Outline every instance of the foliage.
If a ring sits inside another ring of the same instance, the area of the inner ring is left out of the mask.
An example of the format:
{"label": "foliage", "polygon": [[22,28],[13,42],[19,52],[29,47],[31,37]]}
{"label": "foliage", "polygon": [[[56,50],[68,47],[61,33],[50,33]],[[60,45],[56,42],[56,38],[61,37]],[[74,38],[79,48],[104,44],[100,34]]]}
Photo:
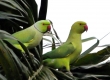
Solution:
{"label": "foliage", "polygon": [[[73,74],[73,76],[66,73],[65,69],[62,69],[62,71],[56,70],[54,69],[43,65],[42,62],[43,42],[42,40],[38,47],[37,45],[35,48],[29,50],[18,40],[12,36],[10,35],[13,33],[19,31],[28,27],[35,23],[35,22],[39,20],[46,19],[47,7],[48,0],[41,0],[41,3],[39,13],[38,10],[38,6],[35,0],[0,0],[0,9],[0,52],[0,80],[89,80],[106,79],[110,79],[109,66],[109,64],[110,62],[104,63],[105,64],[95,65],[97,64],[108,58],[109,56],[110,47],[107,47],[95,53],[89,53],[95,48],[96,48],[99,43],[99,40],[94,37],[86,38],[88,39],[83,39],[82,42],[84,42],[90,40],[95,39],[98,41],[85,51],[71,66],[71,71]],[[8,42],[3,39],[7,39],[6,38],[15,40],[19,43],[26,53],[24,55],[23,53]],[[58,42],[60,43],[56,44],[54,39],[52,37],[52,49],[55,49],[57,45],[61,44],[63,44],[62,43],[57,33],[54,28],[53,26],[53,32],[51,33],[54,33],[56,38],[60,41]]]}

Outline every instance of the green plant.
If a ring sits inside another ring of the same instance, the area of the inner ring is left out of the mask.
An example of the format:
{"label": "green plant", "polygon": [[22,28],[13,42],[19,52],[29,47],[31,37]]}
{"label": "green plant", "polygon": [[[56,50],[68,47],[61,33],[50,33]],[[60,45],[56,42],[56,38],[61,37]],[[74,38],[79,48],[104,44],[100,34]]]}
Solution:
{"label": "green plant", "polygon": [[[83,53],[79,58],[71,67],[71,71],[73,74],[73,76],[66,74],[64,69],[61,70],[63,71],[56,70],[47,66],[44,66],[42,63],[43,42],[42,40],[38,47],[37,45],[35,48],[29,50],[18,40],[11,36],[11,34],[20,30],[24,29],[33,24],[37,21],[39,20],[46,19],[47,7],[48,0],[41,0],[41,4],[39,13],[38,11],[38,6],[35,0],[0,0],[0,9],[0,52],[0,79],[3,80],[87,80],[85,79],[90,80],[104,79],[108,79],[110,78],[109,69],[109,62],[104,64],[99,65],[95,65],[106,59],[109,57],[109,52],[110,48],[108,47],[105,48],[96,53],[92,54],[87,54],[96,47],[98,46],[99,40],[90,48]],[[5,38],[16,40],[22,47],[26,53],[24,55],[23,53],[8,42],[3,39],[7,39]],[[51,33],[55,33],[55,37],[60,41],[60,45],[61,43],[60,39],[57,34],[57,33],[53,27],[53,32]],[[56,44],[54,39],[52,38],[53,43],[52,44],[52,49],[55,49],[57,45]],[[92,37],[87,39],[82,40],[82,42],[83,42],[94,39],[96,38]],[[94,69],[97,72],[93,72]]]}

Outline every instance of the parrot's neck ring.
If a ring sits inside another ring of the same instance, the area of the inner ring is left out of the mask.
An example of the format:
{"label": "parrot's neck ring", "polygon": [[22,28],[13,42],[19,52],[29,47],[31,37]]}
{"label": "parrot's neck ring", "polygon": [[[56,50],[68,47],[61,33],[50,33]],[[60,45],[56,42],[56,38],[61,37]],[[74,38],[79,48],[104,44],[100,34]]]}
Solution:
{"label": "parrot's neck ring", "polygon": [[44,33],[45,32],[41,32],[34,24],[35,29],[37,29],[40,33]]}

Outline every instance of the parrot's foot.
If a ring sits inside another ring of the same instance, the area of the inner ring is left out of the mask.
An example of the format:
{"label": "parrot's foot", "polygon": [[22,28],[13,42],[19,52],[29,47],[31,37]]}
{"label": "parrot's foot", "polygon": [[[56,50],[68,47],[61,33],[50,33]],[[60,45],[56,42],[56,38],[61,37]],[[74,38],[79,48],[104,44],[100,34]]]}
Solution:
{"label": "parrot's foot", "polygon": [[73,74],[69,71],[65,73],[68,75],[73,76]]}
{"label": "parrot's foot", "polygon": [[34,57],[33,53],[30,53],[30,56],[33,57]]}

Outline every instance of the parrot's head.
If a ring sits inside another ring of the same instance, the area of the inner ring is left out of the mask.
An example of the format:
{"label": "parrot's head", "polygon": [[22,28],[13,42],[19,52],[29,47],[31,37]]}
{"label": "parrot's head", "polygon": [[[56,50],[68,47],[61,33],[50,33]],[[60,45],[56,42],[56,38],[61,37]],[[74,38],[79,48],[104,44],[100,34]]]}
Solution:
{"label": "parrot's head", "polygon": [[41,21],[37,21],[35,25],[35,28],[39,31],[43,33],[49,32],[51,29],[51,22],[48,20],[39,20]]}
{"label": "parrot's head", "polygon": [[88,30],[88,26],[87,26],[86,22],[82,21],[79,21],[75,22],[72,26],[72,31],[79,33],[83,33],[83,32]]}

